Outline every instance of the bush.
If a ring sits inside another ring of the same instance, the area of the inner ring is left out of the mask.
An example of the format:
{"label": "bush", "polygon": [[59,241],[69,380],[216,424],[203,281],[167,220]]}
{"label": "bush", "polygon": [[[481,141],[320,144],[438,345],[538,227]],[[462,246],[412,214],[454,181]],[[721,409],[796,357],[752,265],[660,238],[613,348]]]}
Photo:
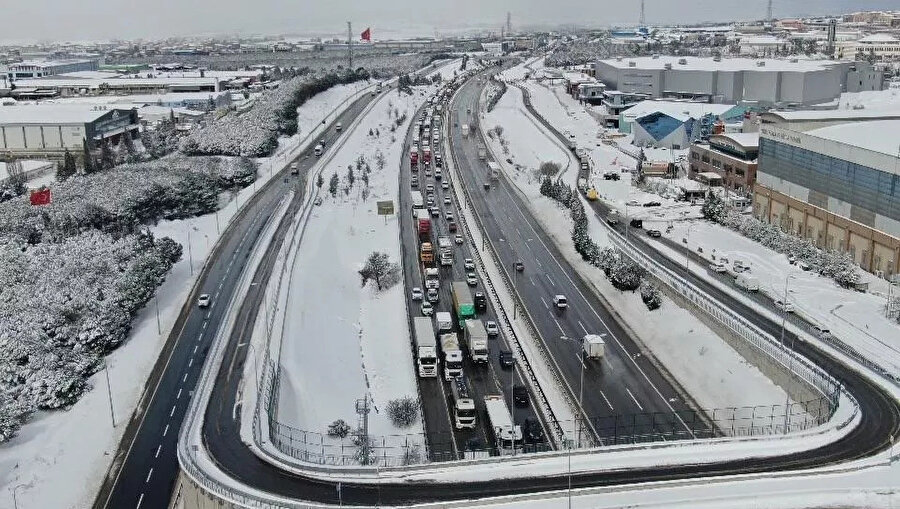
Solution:
{"label": "bush", "polygon": [[555,162],[549,161],[551,162],[544,162],[540,165],[539,172],[542,177],[553,177],[557,175],[561,169],[559,164]]}
{"label": "bush", "polygon": [[418,405],[416,400],[410,396],[406,396],[402,398],[389,401],[387,409],[390,420],[396,426],[402,428],[410,427],[418,418]]}
{"label": "bush", "polygon": [[661,306],[661,296],[659,290],[652,284],[644,280],[640,287],[641,298],[649,310],[655,310]]}

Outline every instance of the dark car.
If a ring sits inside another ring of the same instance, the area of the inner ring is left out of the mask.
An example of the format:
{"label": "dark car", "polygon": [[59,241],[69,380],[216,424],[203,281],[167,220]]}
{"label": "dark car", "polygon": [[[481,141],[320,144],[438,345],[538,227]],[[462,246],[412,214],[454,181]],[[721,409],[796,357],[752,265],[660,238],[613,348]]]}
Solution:
{"label": "dark car", "polygon": [[631,219],[629,225],[630,223],[630,227],[635,228],[642,228],[642,224],[643,224],[641,219]]}
{"label": "dark car", "polygon": [[514,358],[512,352],[505,350],[501,350],[499,353],[499,360],[501,367],[505,369],[514,367]]}
{"label": "dark car", "polygon": [[448,230],[451,232],[456,232],[457,230],[457,224],[453,221],[449,221],[448,224]]}
{"label": "dark car", "polygon": [[648,229],[647,232],[648,236],[655,238],[657,238],[661,237],[661,232],[657,229]]}
{"label": "dark car", "polygon": [[643,204],[643,207],[654,207],[661,206],[661,202],[655,201],[650,201]]}
{"label": "dark car", "polygon": [[512,391],[514,404],[519,407],[523,407],[528,406],[529,399],[528,394],[527,388],[522,385],[515,385]]}
{"label": "dark car", "polygon": [[474,292],[474,304],[476,312],[482,312],[486,311],[486,298],[483,292]]}
{"label": "dark car", "polygon": [[515,269],[517,272],[521,272],[524,271],[524,266],[523,262],[519,261],[518,261],[516,262],[515,263]]}
{"label": "dark car", "polygon": [[526,418],[521,425],[523,440],[527,443],[536,444],[544,442],[544,435],[543,430],[537,420],[532,418]]}

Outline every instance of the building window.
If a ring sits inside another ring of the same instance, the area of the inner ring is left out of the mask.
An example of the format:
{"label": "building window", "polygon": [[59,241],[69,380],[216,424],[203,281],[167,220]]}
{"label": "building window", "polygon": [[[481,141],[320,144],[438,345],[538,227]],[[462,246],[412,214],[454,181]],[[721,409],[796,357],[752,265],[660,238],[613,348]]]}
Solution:
{"label": "building window", "polygon": [[710,161],[710,159],[708,155],[707,154],[703,154],[701,158],[701,161],[704,163],[709,163]]}
{"label": "building window", "polygon": [[697,160],[699,160],[699,154],[696,152],[691,152],[691,155],[692,159]]}
{"label": "building window", "polygon": [[742,177],[745,176],[745,172],[743,169],[737,168],[735,170],[735,174]]}
{"label": "building window", "polygon": [[721,169],[722,167],[722,163],[721,161],[717,159],[713,159],[712,161],[712,165],[713,167]]}

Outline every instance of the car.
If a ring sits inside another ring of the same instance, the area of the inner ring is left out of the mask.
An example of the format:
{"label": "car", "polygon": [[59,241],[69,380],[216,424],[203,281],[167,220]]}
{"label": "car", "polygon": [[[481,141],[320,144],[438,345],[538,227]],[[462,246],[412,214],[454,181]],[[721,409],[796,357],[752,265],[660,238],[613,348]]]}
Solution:
{"label": "car", "polygon": [[559,309],[564,309],[568,307],[567,300],[565,296],[561,294],[556,294],[553,298],[554,305]]}
{"label": "car", "polygon": [[434,312],[434,308],[432,304],[431,303],[427,301],[423,301],[420,308],[423,316],[432,316]]}
{"label": "car", "polygon": [[424,173],[426,177],[430,177],[432,174],[430,166],[429,167],[427,161],[425,164]]}
{"label": "car", "polygon": [[469,272],[466,276],[466,281],[469,286],[477,286],[478,280],[477,275],[473,272]]}
{"label": "car", "polygon": [[437,289],[431,288],[427,290],[426,297],[428,302],[435,303],[439,301],[439,293]]}
{"label": "car", "polygon": [[804,271],[810,271],[811,267],[807,262],[803,261],[799,261],[798,263],[797,261],[797,267]]}
{"label": "car", "polygon": [[521,425],[523,439],[526,443],[537,444],[544,442],[544,432],[536,418],[526,418]]}
{"label": "car", "polygon": [[523,272],[524,270],[524,265],[522,261],[516,261],[514,265],[516,271],[519,272]]}
{"label": "car", "polygon": [[832,336],[829,329],[822,326],[818,324],[814,324],[812,328],[813,328],[813,332],[815,336],[821,339],[830,339]]}
{"label": "car", "polygon": [[436,163],[436,168],[434,172],[434,176],[436,180],[441,180],[442,178],[442,171],[439,164]]}
{"label": "car", "polygon": [[324,139],[320,139],[319,141],[319,145],[320,145],[324,148],[326,147],[326,143]]}
{"label": "car", "polygon": [[410,184],[412,188],[417,188],[419,187],[419,183],[417,179],[413,179]]}
{"label": "car", "polygon": [[788,260],[791,265],[795,264],[797,260],[796,259],[795,255],[791,254],[789,255],[788,256]]}
{"label": "car", "polygon": [[421,288],[419,287],[414,287],[411,291],[411,296],[412,300],[422,300],[423,298],[423,293]]}
{"label": "car", "polygon": [[475,266],[474,262],[472,258],[465,258],[464,261],[464,269],[467,270],[474,270]]}
{"label": "car", "polygon": [[474,292],[473,300],[476,312],[482,312],[486,311],[487,307],[486,300],[485,296],[483,292]]}
{"label": "car", "polygon": [[709,269],[717,273],[724,273],[727,271],[727,267],[724,263],[720,261],[716,261],[709,264]]}
{"label": "car", "polygon": [[631,206],[638,206],[642,205],[636,200],[628,200],[630,201],[626,202],[626,205]]}
{"label": "car", "polygon": [[450,197],[449,196],[445,196],[443,201],[444,205],[450,206],[451,204],[452,206],[452,201]]}
{"label": "car", "polygon": [[499,335],[499,327],[495,321],[490,320],[485,322],[485,328],[487,333],[489,337],[495,337]]}
{"label": "car", "polygon": [[440,210],[436,207],[432,206],[429,210],[430,210],[430,215],[433,217],[439,217],[440,213]]}
{"label": "car", "polygon": [[661,237],[661,231],[657,229],[649,229],[645,231],[647,231],[647,235],[653,238],[657,238]]}
{"label": "car", "polygon": [[641,206],[646,207],[654,207],[661,206],[661,202],[655,201],[650,201],[645,203]]}
{"label": "car", "polygon": [[633,228],[638,228],[638,229],[642,228],[643,224],[643,223],[641,219],[631,219],[629,223],[630,227]]}
{"label": "car", "polygon": [[447,180],[443,180],[441,183],[441,188],[445,190],[449,189],[449,183]]}
{"label": "car", "polygon": [[203,308],[207,308],[210,304],[210,296],[207,294],[201,294],[198,299],[198,307]]}
{"label": "car", "polygon": [[459,245],[463,244],[464,242],[463,236],[459,234],[456,234],[454,238],[456,244]]}
{"label": "car", "polygon": [[512,352],[507,350],[500,350],[499,355],[499,361],[501,368],[507,369],[514,367],[514,358]]}
{"label": "car", "polygon": [[445,217],[447,221],[453,221],[454,219],[454,215],[452,211],[446,211],[445,213]]}
{"label": "car", "polygon": [[483,188],[486,190],[488,190],[492,187],[491,186],[490,182],[484,182],[483,184]]}
{"label": "car", "polygon": [[522,385],[514,385],[512,391],[514,404],[518,407],[524,407],[528,406],[529,401],[528,392],[526,387]]}
{"label": "car", "polygon": [[435,200],[433,195],[428,195],[426,199],[426,205],[430,208],[428,209],[434,208]]}
{"label": "car", "polygon": [[451,221],[448,224],[448,230],[451,232],[456,232],[457,230],[457,225],[455,222]]}
{"label": "car", "polygon": [[295,162],[290,164],[290,174],[293,175],[297,175],[299,174],[299,170],[298,163]]}
{"label": "car", "polygon": [[794,306],[790,302],[784,301],[781,299],[776,299],[774,302],[776,308],[785,312],[790,313],[794,312]]}
{"label": "car", "polygon": [[335,127],[335,129],[337,132],[341,132],[342,130],[342,123],[340,122],[338,122]]}
{"label": "car", "polygon": [[426,185],[426,192],[430,193],[434,193],[435,189],[435,188],[434,184],[430,184],[430,183]]}

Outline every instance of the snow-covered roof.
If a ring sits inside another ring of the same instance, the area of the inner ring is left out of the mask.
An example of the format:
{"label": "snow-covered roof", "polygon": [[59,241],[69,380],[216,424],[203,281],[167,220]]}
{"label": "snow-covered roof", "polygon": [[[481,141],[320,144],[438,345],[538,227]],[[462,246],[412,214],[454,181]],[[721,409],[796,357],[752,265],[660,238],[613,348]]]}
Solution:
{"label": "snow-covered roof", "polygon": [[805,134],[897,157],[899,147],[896,133],[900,131],[900,119],[894,120],[879,120],[864,122],[851,122],[810,130]]}
{"label": "snow-covered roof", "polygon": [[741,44],[756,45],[772,44],[773,45],[780,45],[785,43],[785,41],[776,37],[765,35],[758,36],[741,36],[740,41]]}
{"label": "snow-covered roof", "polygon": [[877,43],[894,42],[898,42],[897,38],[889,34],[885,33],[875,33],[862,38],[858,40],[858,42],[865,43]]}
{"label": "snow-covered roof", "polygon": [[96,106],[80,105],[40,105],[10,106],[0,107],[0,124],[80,124],[89,123],[114,110],[127,113],[131,108],[100,108]]}
{"label": "snow-covered roof", "polygon": [[758,148],[759,144],[759,132],[751,133],[726,133],[728,132],[715,135],[715,136],[729,139],[735,143],[747,149],[754,148]]}
{"label": "snow-covered roof", "polygon": [[762,113],[760,117],[767,118],[773,118],[791,122],[804,121],[852,120],[855,119],[865,120],[870,119],[900,119],[900,109],[851,109],[829,110],[809,110],[787,111],[774,111]]}
{"label": "snow-covered roof", "polygon": [[[601,60],[602,63],[621,69],[636,69],[659,70],[665,69],[666,64],[671,64],[672,70],[737,71],[812,71],[828,69],[834,66],[845,62],[838,61],[799,59],[795,62],[785,59],[726,58],[722,58],[719,62],[710,57],[683,57],[661,56],[657,58],[648,56],[641,57]],[[757,66],[760,61],[765,62],[764,67]],[[630,67],[630,62],[635,62],[635,67]],[[682,60],[686,64],[679,64]]]}
{"label": "snow-covered roof", "polygon": [[680,121],[684,121],[690,118],[699,118],[707,114],[712,114],[718,116],[723,114],[735,106],[734,105],[724,104],[704,103],[673,101],[644,100],[640,102],[623,112],[626,119],[636,119],[652,113],[658,112],[663,113]]}
{"label": "snow-covered roof", "polygon": [[55,86],[85,88],[97,88],[104,83],[111,86],[156,86],[186,84],[195,85],[215,85],[219,80],[215,78],[196,78],[192,77],[164,78],[119,78],[104,80],[77,78],[69,78],[61,76],[53,76],[41,78],[16,80],[17,87],[42,87]]}

